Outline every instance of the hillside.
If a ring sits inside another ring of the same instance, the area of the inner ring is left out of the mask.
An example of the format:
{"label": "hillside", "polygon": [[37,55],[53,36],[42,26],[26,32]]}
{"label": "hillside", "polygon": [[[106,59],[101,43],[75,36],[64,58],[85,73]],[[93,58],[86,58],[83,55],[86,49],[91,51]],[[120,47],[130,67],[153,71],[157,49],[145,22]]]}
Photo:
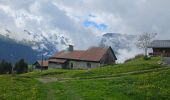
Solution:
{"label": "hillside", "polygon": [[25,74],[21,75],[11,76],[4,75],[0,76],[0,86],[4,88],[0,88],[0,99],[4,100],[11,99],[11,98],[15,100],[26,98],[35,100],[82,100],[80,99],[87,100],[114,100],[112,99],[121,100],[137,100],[135,99],[142,100],[148,99],[157,100],[161,100],[170,99],[170,74],[169,76],[170,71],[170,67],[156,64],[161,59],[157,57],[150,58],[152,59],[145,61],[140,57],[131,60],[123,64],[104,66],[102,68],[98,68],[86,70],[51,70],[40,72],[32,72]]}
{"label": "hillside", "polygon": [[5,60],[13,63],[23,58],[24,59],[29,63],[31,63],[37,60],[38,59],[38,55],[37,57],[38,52],[29,47],[29,46],[18,43],[15,41],[11,39],[3,37],[0,34],[0,53],[1,57],[0,55],[0,60],[4,59]]}

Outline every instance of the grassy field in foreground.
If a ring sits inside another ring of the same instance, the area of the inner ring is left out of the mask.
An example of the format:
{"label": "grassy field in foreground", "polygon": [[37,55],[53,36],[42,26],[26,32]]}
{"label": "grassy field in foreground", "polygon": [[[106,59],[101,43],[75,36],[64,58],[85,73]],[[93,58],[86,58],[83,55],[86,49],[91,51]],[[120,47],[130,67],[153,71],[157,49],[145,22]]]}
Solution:
{"label": "grassy field in foreground", "polygon": [[81,99],[90,100],[114,100],[112,99],[119,100],[147,100],[169,100],[170,98],[170,74],[170,69],[166,70],[162,70],[158,72],[153,72],[135,75],[129,75],[118,77],[104,79],[76,80],[61,82],[54,82],[49,84],[55,91],[55,97],[60,99],[61,100],[67,100],[68,98],[71,100],[77,100]]}
{"label": "grassy field in foreground", "polygon": [[[127,62],[123,64],[111,65],[99,68],[92,69],[86,70],[51,70],[40,72],[31,72],[26,74],[14,76],[10,76],[4,75],[0,76],[0,100],[57,100],[129,100],[147,100],[145,99],[152,100],[170,100],[170,69],[168,66],[158,65],[157,62],[161,59],[158,57],[154,57],[149,60],[144,61],[142,57],[140,57],[133,60]],[[55,78],[59,79],[56,81],[44,83],[42,83],[35,79],[39,78],[42,79],[47,77]],[[132,74],[131,72],[136,72]]]}
{"label": "grassy field in foreground", "polygon": [[46,91],[46,89],[43,84],[36,80],[35,79],[27,78],[19,76],[12,76],[2,75],[4,76],[0,76],[0,100],[26,100],[24,99],[29,100],[46,100],[43,98],[47,96]]}

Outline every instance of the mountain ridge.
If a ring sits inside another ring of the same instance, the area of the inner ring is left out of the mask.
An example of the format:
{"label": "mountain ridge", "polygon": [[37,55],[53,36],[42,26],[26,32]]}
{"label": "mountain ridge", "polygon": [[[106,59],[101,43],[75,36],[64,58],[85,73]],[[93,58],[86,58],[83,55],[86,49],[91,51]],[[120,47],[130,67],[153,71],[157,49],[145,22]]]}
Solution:
{"label": "mountain ridge", "polygon": [[[22,53],[22,51],[25,51],[25,47],[26,48],[30,50],[26,52],[30,52],[31,55],[32,53],[34,57],[30,57],[27,59],[29,63],[34,63],[32,62],[38,59],[41,59],[42,54],[46,57],[50,56],[51,55],[55,52],[59,51],[61,49],[65,49],[70,42],[71,40],[64,36],[59,34],[53,34],[45,36],[44,37],[43,33],[34,33],[27,30],[24,30],[23,33],[18,33],[10,31],[12,30],[6,29],[2,29],[1,27],[0,32],[0,43],[1,47],[0,48],[0,52],[2,52],[2,50],[7,51],[9,52],[4,52],[3,51],[4,55],[2,53],[0,59],[4,59],[8,61],[11,59],[9,55],[13,55],[14,51],[16,51],[20,58],[25,58],[26,54]],[[15,50],[13,51],[10,51],[10,45],[12,49],[13,46]],[[17,60],[14,60],[15,58],[18,59],[18,57],[15,57],[14,58],[12,62],[14,62]],[[22,36],[19,35],[22,34]],[[5,44],[6,46],[6,47],[4,46]],[[21,52],[19,52],[20,50]],[[15,56],[17,56],[16,54]]]}

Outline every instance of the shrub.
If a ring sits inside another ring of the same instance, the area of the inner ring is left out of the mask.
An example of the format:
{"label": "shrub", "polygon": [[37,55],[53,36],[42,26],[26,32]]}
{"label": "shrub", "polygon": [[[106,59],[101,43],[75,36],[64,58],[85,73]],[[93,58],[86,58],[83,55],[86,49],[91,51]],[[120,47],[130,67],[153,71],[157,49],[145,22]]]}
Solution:
{"label": "shrub", "polygon": [[147,60],[149,60],[151,58],[147,56],[143,56],[145,57],[142,59]]}

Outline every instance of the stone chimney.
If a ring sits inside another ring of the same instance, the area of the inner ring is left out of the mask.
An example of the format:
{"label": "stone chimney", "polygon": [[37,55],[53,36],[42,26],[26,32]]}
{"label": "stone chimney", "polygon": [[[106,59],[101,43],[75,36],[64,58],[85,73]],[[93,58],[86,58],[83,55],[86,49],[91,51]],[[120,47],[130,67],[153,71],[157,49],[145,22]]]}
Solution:
{"label": "stone chimney", "polygon": [[73,45],[69,45],[69,47],[68,51],[73,51],[74,49]]}

